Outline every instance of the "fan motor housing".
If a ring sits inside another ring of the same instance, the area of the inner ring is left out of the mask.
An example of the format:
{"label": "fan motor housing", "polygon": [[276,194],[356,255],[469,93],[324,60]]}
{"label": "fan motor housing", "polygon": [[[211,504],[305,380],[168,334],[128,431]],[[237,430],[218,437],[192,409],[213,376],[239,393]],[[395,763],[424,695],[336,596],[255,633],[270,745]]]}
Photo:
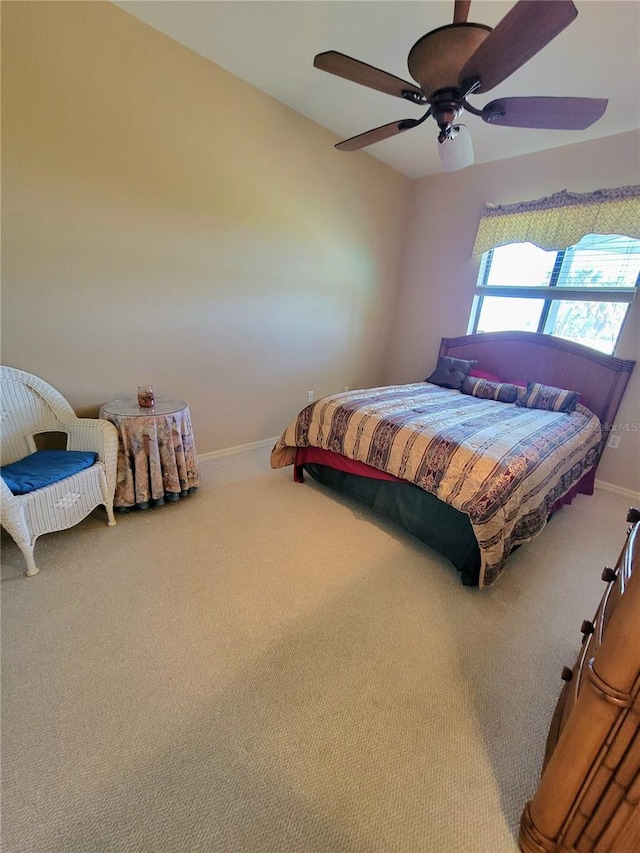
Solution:
{"label": "fan motor housing", "polygon": [[459,75],[466,62],[493,29],[483,24],[465,23],[457,23],[441,27],[426,34],[413,45],[408,56],[408,69],[411,76],[420,86],[428,99],[437,90],[457,88],[459,84]]}

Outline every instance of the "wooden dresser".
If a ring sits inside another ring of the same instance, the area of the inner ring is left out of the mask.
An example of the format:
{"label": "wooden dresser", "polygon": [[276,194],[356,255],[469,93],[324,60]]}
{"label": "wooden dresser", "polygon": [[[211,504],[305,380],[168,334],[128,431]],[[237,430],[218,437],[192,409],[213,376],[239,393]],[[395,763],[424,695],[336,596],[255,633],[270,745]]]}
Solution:
{"label": "wooden dresser", "polygon": [[539,787],[522,814],[519,843],[525,853],[640,853],[640,511],[631,509],[626,519],[632,523],[615,569],[605,568],[602,574],[606,589],[593,621],[585,621],[582,626],[583,640],[581,651],[573,669],[566,667],[561,674],[565,681],[550,727]]}

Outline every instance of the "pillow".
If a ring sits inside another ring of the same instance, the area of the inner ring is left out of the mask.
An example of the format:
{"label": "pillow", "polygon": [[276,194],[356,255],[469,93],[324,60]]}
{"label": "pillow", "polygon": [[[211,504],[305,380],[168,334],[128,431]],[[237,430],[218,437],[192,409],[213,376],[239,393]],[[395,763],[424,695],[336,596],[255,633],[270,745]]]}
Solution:
{"label": "pillow", "polygon": [[512,384],[492,381],[477,377],[468,376],[463,382],[461,388],[461,392],[478,398],[486,399],[490,399],[506,403],[511,403],[515,402],[517,395],[517,390],[516,386]]}
{"label": "pillow", "polygon": [[579,392],[561,389],[529,381],[526,388],[519,390],[515,406],[567,413],[573,412],[579,399]]}
{"label": "pillow", "polygon": [[84,469],[92,466],[98,458],[98,453],[90,451],[41,450],[13,463],[0,467],[0,474],[11,491],[15,495],[22,495],[49,485],[72,475]]}
{"label": "pillow", "polygon": [[477,362],[474,360],[468,360],[458,359],[447,356],[441,356],[438,360],[436,370],[424,381],[446,388],[459,390],[464,380],[467,376],[470,370]]}
{"label": "pillow", "polygon": [[503,382],[502,377],[492,373],[484,370],[477,367],[473,367],[470,371],[468,375],[471,377],[475,377],[484,379],[495,382]]}

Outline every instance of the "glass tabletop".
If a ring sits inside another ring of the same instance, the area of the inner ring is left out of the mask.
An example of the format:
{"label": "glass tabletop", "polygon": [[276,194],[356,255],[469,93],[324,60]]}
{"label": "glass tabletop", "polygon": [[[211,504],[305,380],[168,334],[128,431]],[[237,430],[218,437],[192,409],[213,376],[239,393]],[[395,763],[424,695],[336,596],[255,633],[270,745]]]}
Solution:
{"label": "glass tabletop", "polygon": [[100,412],[119,416],[134,417],[165,415],[173,414],[184,410],[187,406],[186,402],[176,399],[156,398],[154,406],[149,408],[138,407],[137,397],[126,397],[110,401],[102,405]]}

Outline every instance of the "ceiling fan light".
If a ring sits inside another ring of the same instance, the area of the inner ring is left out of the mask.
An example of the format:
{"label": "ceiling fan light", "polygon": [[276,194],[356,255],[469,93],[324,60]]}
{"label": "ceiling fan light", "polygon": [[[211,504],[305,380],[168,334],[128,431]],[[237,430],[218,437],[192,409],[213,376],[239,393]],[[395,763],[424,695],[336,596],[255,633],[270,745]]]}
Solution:
{"label": "ceiling fan light", "polygon": [[443,141],[438,143],[438,150],[440,158],[442,170],[445,172],[457,171],[473,164],[474,160],[474,155],[471,137],[467,128],[465,125],[456,125],[454,129],[454,133]]}

